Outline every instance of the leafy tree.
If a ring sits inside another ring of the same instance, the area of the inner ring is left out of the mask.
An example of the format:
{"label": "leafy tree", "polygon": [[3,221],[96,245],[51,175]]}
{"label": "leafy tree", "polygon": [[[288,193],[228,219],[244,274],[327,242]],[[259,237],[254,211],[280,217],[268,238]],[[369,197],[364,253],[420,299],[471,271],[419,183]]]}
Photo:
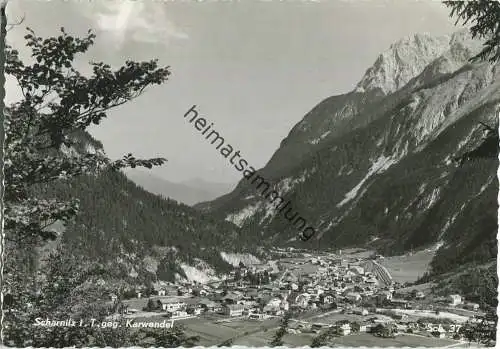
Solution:
{"label": "leafy tree", "polygon": [[154,300],[150,298],[147,303],[145,309],[145,311],[154,311],[158,309],[158,303],[154,301]]}
{"label": "leafy tree", "polygon": [[[79,212],[78,200],[62,200],[39,195],[39,188],[47,188],[86,175],[97,176],[126,167],[142,166],[148,168],[163,164],[164,158],[137,159],[131,153],[114,162],[101,152],[91,152],[81,149],[81,139],[87,137],[86,129],[92,124],[99,124],[109,110],[139,97],[148,87],[166,82],[170,73],[168,67],[158,67],[157,61],[141,62],[128,61],[116,71],[102,62],[90,62],[93,73],[86,77],[74,68],[73,63],[77,55],[84,53],[93,45],[95,37],[91,30],[84,38],[72,37],[61,28],[61,35],[45,39],[37,36],[27,27],[26,46],[31,49],[32,62],[28,64],[22,61],[17,50],[8,46],[5,51],[5,61],[0,62],[1,69],[16,80],[22,94],[22,99],[6,108],[5,122],[6,134],[5,146],[4,181],[9,183],[4,192],[5,246],[6,259],[2,289],[8,301],[4,306],[3,340],[6,345],[59,347],[72,346],[119,346],[140,345],[140,339],[148,335],[143,333],[139,337],[127,336],[128,330],[85,327],[32,327],[35,318],[66,318],[70,315],[103,319],[112,309],[102,302],[104,290],[96,282],[108,271],[101,265],[81,258],[77,251],[72,250],[71,256],[60,240],[60,247],[45,264],[45,270],[38,267],[35,247],[60,236],[53,223],[70,224]],[[181,327],[173,330],[151,333],[155,346],[190,346],[197,338],[185,337]],[[0,46],[5,42],[5,11],[3,6]]]}
{"label": "leafy tree", "polygon": [[136,297],[136,291],[133,289],[128,289],[123,292],[123,299],[131,299]]}
{"label": "leafy tree", "polygon": [[462,22],[463,25],[471,24],[470,31],[473,38],[477,38],[486,39],[483,50],[472,59],[473,61],[482,60],[488,60],[493,63],[500,61],[500,2],[487,0],[478,0],[476,1],[444,1],[445,5],[450,8],[450,17],[456,17],[456,24]]}
{"label": "leafy tree", "polygon": [[358,333],[360,330],[360,325],[359,323],[354,321],[354,322],[351,323],[351,329],[353,333]]}
{"label": "leafy tree", "polygon": [[156,60],[138,63],[130,61],[114,72],[110,66],[101,62],[91,64],[94,73],[89,77],[82,76],[73,66],[73,61],[77,55],[86,52],[94,42],[95,35],[91,31],[82,39],[68,35],[61,27],[61,36],[45,39],[36,36],[29,27],[25,45],[31,49],[34,64],[25,64],[20,58],[17,50],[7,47],[5,72],[16,80],[24,98],[9,107],[6,117],[5,180],[9,185],[5,191],[5,227],[8,239],[36,241],[56,238],[58,234],[50,226],[57,221],[67,222],[78,213],[78,204],[76,200],[65,202],[33,197],[30,190],[33,186],[50,183],[82,175],[99,173],[109,169],[115,170],[125,167],[143,166],[148,168],[165,163],[163,158],[141,160],[128,153],[122,160],[112,161],[101,153],[72,154],[69,150],[77,145],[74,135],[83,132],[92,124],[99,124],[109,110],[132,100],[141,95],[148,86],[165,82],[170,74],[167,68],[158,68]]}
{"label": "leafy tree", "polygon": [[[471,24],[470,31],[473,38],[485,39],[483,50],[475,56],[471,58],[471,61],[487,61],[495,63],[500,61],[500,2],[487,0],[479,0],[475,1],[444,1],[444,3],[450,10],[450,17],[456,17],[456,24],[461,23],[464,25]],[[483,141],[474,149],[454,159],[461,167],[467,161],[478,158],[498,158],[499,143],[498,124],[498,120],[494,126],[488,125],[481,123],[485,128],[485,135]]]}
{"label": "leafy tree", "polygon": [[281,324],[279,329],[276,332],[274,336],[269,344],[272,347],[279,346],[283,346],[283,340],[282,340],[287,331],[292,314],[290,311],[287,311],[281,320]]}
{"label": "leafy tree", "polygon": [[371,333],[377,336],[378,335],[382,335],[385,329],[385,326],[381,324],[378,324],[378,325],[372,328]]}
{"label": "leafy tree", "polygon": [[[55,327],[33,326],[36,318],[57,320],[62,319],[67,319],[70,314],[72,318],[88,319],[93,318],[101,322],[113,309],[102,300],[102,296],[107,291],[105,287],[96,285],[96,281],[102,273],[102,266],[87,263],[83,257],[60,246],[48,258],[49,262],[43,281],[31,278],[29,283],[25,282],[26,290],[16,289],[19,294],[14,297],[14,302],[6,310],[4,340],[6,345],[44,347],[63,347],[71,345],[82,346],[89,345],[102,338],[112,336],[107,329],[101,329],[90,327]],[[110,338],[110,345],[114,344],[115,339]],[[118,330],[115,335],[121,335]]]}
{"label": "leafy tree", "polygon": [[492,307],[488,307],[485,315],[479,316],[476,317],[475,321],[468,321],[460,328],[459,333],[463,335],[469,342],[473,342],[485,345],[489,347],[495,346],[496,340],[497,325],[498,319],[496,312],[496,308]]}
{"label": "leafy tree", "polygon": [[320,294],[319,297],[319,301],[322,305],[324,303],[325,295],[326,294]]}
{"label": "leafy tree", "polygon": [[148,285],[146,287],[144,291],[144,295],[148,297],[154,294],[155,294],[155,290],[153,285],[152,283],[148,283]]}

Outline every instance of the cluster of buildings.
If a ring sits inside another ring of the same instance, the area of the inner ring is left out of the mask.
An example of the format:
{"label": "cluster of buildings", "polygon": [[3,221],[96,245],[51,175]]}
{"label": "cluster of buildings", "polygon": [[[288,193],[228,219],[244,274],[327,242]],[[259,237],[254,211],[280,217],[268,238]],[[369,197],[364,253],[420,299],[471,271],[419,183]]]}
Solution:
{"label": "cluster of buildings", "polygon": [[[418,308],[419,302],[427,297],[422,291],[414,291],[405,294],[399,293],[387,272],[372,260],[346,259],[333,256],[300,258],[282,258],[279,262],[275,262],[247,267],[241,265],[232,272],[226,280],[203,284],[193,282],[167,283],[155,290],[156,294],[149,298],[155,302],[155,310],[168,313],[172,319],[177,319],[208,314],[215,314],[228,317],[245,317],[256,320],[282,315],[291,309],[295,314],[303,312],[334,312],[355,315],[360,319],[354,326],[354,332],[366,332],[389,333],[414,330],[429,329],[444,336],[450,331],[441,325],[437,326],[419,323],[394,310]],[[289,331],[316,331],[324,327],[330,327],[334,324],[308,323],[293,321]],[[341,334],[346,335],[353,332],[353,324],[345,319],[336,324]],[[459,295],[450,295],[445,302],[452,307],[463,305],[464,301]],[[477,310],[477,304],[467,304],[469,308]],[[141,299],[142,293],[138,290],[136,297]]]}

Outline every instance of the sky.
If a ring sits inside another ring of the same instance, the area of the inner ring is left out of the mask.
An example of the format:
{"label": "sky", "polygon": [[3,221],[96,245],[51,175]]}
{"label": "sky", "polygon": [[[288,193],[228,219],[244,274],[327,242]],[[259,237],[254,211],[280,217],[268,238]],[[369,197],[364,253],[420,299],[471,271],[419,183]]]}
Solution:
{"label": "sky", "polygon": [[[78,62],[78,67],[85,73],[88,61],[103,61],[117,68],[127,59],[140,60],[158,59],[160,65],[171,67],[172,76],[164,85],[152,87],[137,99],[108,113],[108,118],[99,125],[90,129],[91,134],[103,143],[106,153],[112,158],[119,158],[130,152],[141,157],[165,157],[169,161],[163,166],[151,170],[153,174],[173,182],[181,182],[195,178],[218,183],[236,183],[242,176],[182,115],[195,104],[201,116],[214,123],[213,127],[255,168],[263,167],[295,124],[318,103],[326,97],[351,91],[380,53],[402,37],[417,33],[446,34],[456,30],[446,8],[438,1],[340,1],[260,1],[256,0],[224,1],[172,1],[138,0],[62,1],[10,0],[7,10],[9,21],[14,23],[24,16],[24,22],[8,31],[7,42],[23,52],[25,26],[31,27],[40,36],[56,35],[62,26],[71,34],[83,36],[90,27],[97,34],[96,43]],[[8,79],[6,87],[7,102],[16,100],[20,95],[13,80]]]}

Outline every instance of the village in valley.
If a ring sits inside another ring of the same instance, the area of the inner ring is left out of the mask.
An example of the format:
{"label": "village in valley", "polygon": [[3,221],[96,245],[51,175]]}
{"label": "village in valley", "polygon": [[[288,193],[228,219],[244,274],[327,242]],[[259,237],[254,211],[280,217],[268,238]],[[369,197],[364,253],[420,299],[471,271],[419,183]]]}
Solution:
{"label": "village in valley", "polygon": [[424,346],[456,346],[466,342],[459,330],[464,323],[482,313],[478,304],[469,302],[457,293],[439,297],[432,294],[427,286],[396,282],[384,265],[384,257],[367,251],[359,251],[328,253],[313,253],[288,248],[273,251],[279,258],[258,264],[246,265],[241,262],[225,278],[203,284],[195,281],[159,282],[149,289],[141,288],[125,294],[108,294],[111,303],[120,305],[117,309],[126,318],[136,321],[170,321],[183,324],[188,334],[200,336],[200,345],[219,345],[223,343],[252,346],[266,346],[280,325],[281,320],[287,313],[290,319],[283,342],[289,346],[311,345],[313,338],[335,326],[336,332],[335,344],[356,346],[365,345]]}

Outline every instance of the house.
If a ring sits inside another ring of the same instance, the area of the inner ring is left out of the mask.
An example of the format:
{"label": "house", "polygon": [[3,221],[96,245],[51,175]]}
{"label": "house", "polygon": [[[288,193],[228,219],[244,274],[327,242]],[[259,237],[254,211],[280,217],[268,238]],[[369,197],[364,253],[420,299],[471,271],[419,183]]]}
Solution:
{"label": "house", "polygon": [[264,307],[263,311],[267,313],[274,312],[275,312],[280,309],[281,301],[281,299],[277,298],[272,298]]}
{"label": "house", "polygon": [[243,316],[244,306],[240,305],[226,305],[225,307],[224,305],[223,311],[225,315],[233,317],[234,316]]}
{"label": "house", "polygon": [[310,331],[314,333],[319,333],[323,326],[320,324],[312,324],[311,327]]}
{"label": "house", "polygon": [[397,320],[404,320],[408,319],[408,315],[404,313],[394,313],[394,315],[392,317]]}
{"label": "house", "polygon": [[308,304],[309,298],[310,298],[308,294],[300,294],[296,299],[295,304],[300,307],[305,308],[309,305]]}
{"label": "house", "polygon": [[377,300],[381,302],[388,300],[392,300],[392,293],[388,291],[382,291],[378,293],[377,294]]}
{"label": "house", "polygon": [[359,275],[363,275],[364,273],[364,269],[362,267],[358,266],[354,266],[356,265],[349,267],[349,271],[350,271],[355,274]]}
{"label": "house", "polygon": [[170,317],[171,319],[175,319],[188,317],[189,316],[186,311],[179,310],[169,311]]}
{"label": "house", "polygon": [[356,275],[352,276],[352,281],[356,283],[362,283],[366,281],[364,280],[368,279],[364,276],[362,275]]}
{"label": "house", "polygon": [[251,299],[249,300],[254,300],[258,298],[259,294],[257,290],[253,289],[247,289],[244,297],[242,298]]}
{"label": "house", "polygon": [[280,309],[284,311],[288,311],[289,309],[289,305],[288,301],[284,300],[281,300],[280,307]]}
{"label": "house", "polygon": [[352,313],[357,315],[361,315],[364,316],[369,314],[368,310],[363,308],[356,307],[352,309]]}
{"label": "house", "polygon": [[163,299],[159,300],[162,306],[162,310],[170,312],[174,312],[184,308],[186,308],[187,304],[185,302],[176,300],[177,299]]}
{"label": "house", "polygon": [[398,332],[406,332],[408,329],[408,325],[406,324],[402,324],[399,323],[395,324],[395,325]]}
{"label": "house", "polygon": [[325,295],[324,294],[323,300],[323,304],[332,304],[334,302],[335,298],[333,295],[329,294]]}
{"label": "house", "polygon": [[161,289],[157,291],[158,296],[166,296],[166,291],[165,289]]}
{"label": "house", "polygon": [[367,323],[362,323],[359,328],[359,332],[370,332],[371,324]]}
{"label": "house", "polygon": [[372,288],[370,287],[366,287],[363,292],[363,295],[366,296],[373,296],[374,294],[374,292]]}
{"label": "house", "polygon": [[191,311],[193,315],[200,315],[202,312],[202,308],[198,307],[189,307],[186,309]]}
{"label": "house", "polygon": [[242,297],[239,295],[235,293],[228,293],[227,295],[223,297],[224,302],[227,304],[236,304]]}
{"label": "house", "polygon": [[298,296],[299,298],[300,293],[295,291],[292,291],[288,297],[287,296],[287,300],[290,304],[295,305],[297,302]]}
{"label": "house", "polygon": [[288,290],[280,290],[275,294],[278,296],[283,299],[285,299],[290,295],[292,291],[291,289],[286,289]]}
{"label": "house", "polygon": [[353,292],[361,293],[364,292],[364,288],[358,285],[356,285],[352,288]]}
{"label": "house", "polygon": [[116,300],[117,302],[118,296],[115,294],[110,294],[110,297],[111,301],[115,302]]}
{"label": "house", "polygon": [[407,300],[401,299],[395,299],[393,298],[390,302],[392,303],[390,304],[400,309],[405,308],[403,309],[407,309],[409,305],[409,303]]}
{"label": "house", "polygon": [[461,296],[457,294],[453,294],[448,296],[448,300],[451,306],[455,306],[461,304],[462,302],[463,301]]}
{"label": "house", "polygon": [[315,302],[311,300],[309,300],[307,304],[307,307],[311,309],[316,309],[317,307],[317,306],[316,302]]}
{"label": "house", "polygon": [[470,310],[477,311],[479,308],[479,304],[475,303],[466,303],[465,305],[464,303],[464,308]]}
{"label": "house", "polygon": [[200,301],[195,298],[190,298],[185,300],[186,306],[186,312],[189,314],[200,315],[202,312],[204,310]]}
{"label": "house", "polygon": [[263,320],[264,318],[264,314],[260,313],[249,313],[248,318],[251,320]]}
{"label": "house", "polygon": [[421,299],[425,298],[425,294],[421,291],[417,291],[414,296],[417,299]]}
{"label": "house", "polygon": [[351,331],[351,327],[349,323],[345,323],[339,326],[340,334],[343,335],[349,335]]}
{"label": "house", "polygon": [[198,296],[206,296],[208,293],[208,291],[203,288],[199,287],[197,288],[193,288],[192,293],[193,295]]}
{"label": "house", "polygon": [[222,310],[222,307],[217,303],[207,299],[203,299],[199,301],[199,303],[202,309],[203,310],[207,312],[218,312]]}
{"label": "house", "polygon": [[362,297],[361,296],[359,293],[355,292],[349,292],[344,296],[349,300],[355,302],[360,301]]}

